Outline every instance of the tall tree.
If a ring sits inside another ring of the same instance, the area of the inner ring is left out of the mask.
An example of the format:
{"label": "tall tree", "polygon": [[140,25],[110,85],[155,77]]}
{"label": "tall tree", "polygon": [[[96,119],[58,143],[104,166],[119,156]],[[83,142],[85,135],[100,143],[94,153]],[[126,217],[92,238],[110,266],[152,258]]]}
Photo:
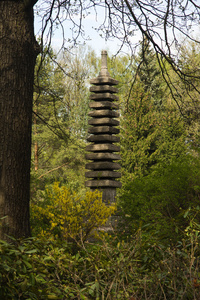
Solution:
{"label": "tall tree", "polygon": [[167,87],[158,68],[155,52],[149,46],[149,42],[145,39],[136,59],[135,80],[126,108],[122,114],[122,136],[121,140],[122,148],[122,163],[124,170],[133,176],[141,176],[146,175],[150,172],[151,167],[162,162],[169,163],[172,158],[177,157],[185,151],[185,140],[186,138],[183,121],[174,106],[170,106],[167,100]]}
{"label": "tall tree", "polygon": [[[188,75],[192,75],[193,77],[189,79],[186,79],[186,82],[182,81],[175,76],[174,75],[174,80],[177,87],[177,90],[179,94],[179,98],[182,99],[183,104],[182,107],[182,111],[184,116],[188,131],[188,141],[191,147],[195,153],[199,152],[200,145],[199,141],[200,133],[199,135],[200,129],[200,95],[198,91],[199,86],[200,66],[200,45],[190,41],[185,41],[182,45],[179,55],[179,64],[181,69],[183,73],[187,73]],[[188,87],[187,82],[188,80],[193,82],[193,86]]]}
{"label": "tall tree", "polygon": [[37,43],[34,36],[33,23],[33,9],[34,1],[0,1],[0,47],[1,63],[0,72],[1,76],[0,85],[0,216],[1,220],[0,233],[0,238],[6,239],[6,235],[12,235],[16,237],[26,236],[30,236],[29,213],[30,181],[31,138],[33,86],[35,61],[39,51]]}
{"label": "tall tree", "polygon": [[[194,37],[195,28],[198,32],[198,25],[200,13],[200,6],[194,1],[190,0],[183,3],[183,0],[173,1],[169,0],[159,1],[156,2],[147,0],[143,1],[139,0],[134,1],[124,0],[120,2],[116,0],[106,1],[106,7],[108,12],[106,21],[103,25],[104,31],[104,36],[107,38],[115,36],[117,38],[121,41],[121,48],[124,44],[129,47],[133,54],[136,52],[141,43],[138,42],[137,33],[148,40],[157,54],[157,59],[163,75],[170,88],[172,85],[168,71],[163,63],[163,60],[167,61],[171,66],[181,80],[190,79],[193,75],[184,73],[179,66],[176,55],[180,48],[182,43],[180,36],[186,37],[195,43],[199,43],[199,39]],[[193,82],[188,82],[189,85],[193,85]],[[173,94],[174,98],[177,95]],[[133,39],[134,36],[135,42]]]}
{"label": "tall tree", "polygon": [[153,166],[164,163],[169,163],[174,157],[178,157],[186,152],[185,143],[186,136],[184,128],[184,124],[177,111],[172,108],[166,106],[161,111],[156,109],[156,107],[151,97],[151,95],[145,92],[140,81],[138,81],[137,85],[134,86],[129,101],[128,109],[123,114],[121,118],[121,150],[123,171],[127,176],[124,178],[133,178],[136,176],[142,176],[147,175]]}
{"label": "tall tree", "polygon": [[154,104],[157,108],[161,108],[162,104],[165,102],[166,98],[166,94],[167,86],[164,80],[163,79],[161,70],[157,61],[157,57],[154,49],[152,49],[150,45],[150,42],[145,36],[140,47],[138,54],[135,59],[136,77],[139,77],[141,83],[143,87],[144,91],[149,93],[149,97],[153,100]]}

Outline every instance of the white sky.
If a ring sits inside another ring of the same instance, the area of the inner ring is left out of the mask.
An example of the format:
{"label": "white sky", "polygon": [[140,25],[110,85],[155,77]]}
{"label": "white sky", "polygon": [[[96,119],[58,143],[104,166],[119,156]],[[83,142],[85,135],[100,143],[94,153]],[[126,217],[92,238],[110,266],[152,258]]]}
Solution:
{"label": "white sky", "polygon": [[[97,56],[100,56],[101,52],[101,50],[105,50],[109,51],[110,54],[115,54],[119,48],[120,43],[117,39],[113,39],[107,41],[99,35],[101,34],[94,29],[98,27],[100,22],[103,17],[103,10],[102,13],[98,12],[98,16],[97,16],[93,13],[83,20],[83,25],[85,30],[86,36],[89,38],[85,41],[86,45],[92,46],[90,47],[94,50],[95,50]],[[63,41],[62,34],[61,30],[58,30],[54,32],[52,39],[52,46],[55,50],[59,50],[61,46]],[[41,28],[42,26],[40,19],[36,14],[35,16],[35,33],[37,37],[39,37]],[[71,38],[71,32],[69,24],[68,21],[64,22],[65,35],[67,34],[66,38]],[[79,40],[82,44],[84,41],[83,39],[79,39]]]}
{"label": "white sky", "polygon": [[[99,25],[103,23],[105,14],[105,8],[97,6],[97,13],[92,9],[90,13],[86,18],[81,21],[85,31],[85,35],[89,38],[84,42],[88,45],[95,51],[97,56],[100,56],[102,50],[107,50],[110,55],[116,54],[120,46],[120,41],[115,38],[111,38],[113,39],[107,41],[101,37],[99,33],[93,28],[99,27]],[[63,40],[62,34],[61,30],[56,30],[53,35],[52,40],[52,46],[55,50],[59,50],[62,44]],[[68,19],[62,23],[64,27],[65,33],[65,39],[72,39],[72,31],[70,28],[72,25]],[[36,36],[42,35],[40,31],[42,26],[40,17],[35,14],[35,32]],[[141,41],[141,36],[139,32],[135,32],[136,35],[129,38],[133,44],[137,44],[140,39]],[[73,19],[79,23],[78,17],[75,14]],[[123,52],[129,52],[127,48],[123,48]],[[159,33],[162,38],[163,35],[162,29]],[[82,43],[85,41],[80,39],[78,40]],[[195,27],[193,27],[193,31],[196,32]],[[164,49],[165,45],[160,46]],[[170,29],[168,34],[170,38]],[[42,5],[45,5],[45,0]],[[176,37],[179,38],[179,33]],[[173,45],[171,49],[173,52]],[[64,15],[62,19],[65,19]],[[35,9],[37,10],[37,5]],[[45,12],[43,11],[41,14]],[[199,27],[198,32],[199,34]]]}

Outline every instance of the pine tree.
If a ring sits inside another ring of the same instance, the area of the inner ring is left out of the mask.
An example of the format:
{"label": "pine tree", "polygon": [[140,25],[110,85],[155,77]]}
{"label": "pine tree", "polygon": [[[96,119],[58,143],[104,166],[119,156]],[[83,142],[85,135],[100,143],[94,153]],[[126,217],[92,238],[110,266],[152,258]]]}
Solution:
{"label": "pine tree", "polygon": [[136,81],[134,85],[129,98],[127,107],[122,114],[121,123],[122,128],[121,132],[122,158],[122,164],[124,172],[130,176],[140,176],[147,175],[152,167],[163,162],[169,162],[174,157],[179,157],[182,153],[186,151],[185,144],[186,137],[183,120],[182,120],[180,115],[174,107],[168,103],[165,94],[166,87],[158,70],[155,59],[155,55],[145,40],[143,46],[136,60],[136,65],[141,60],[136,76]]}
{"label": "pine tree", "polygon": [[163,103],[165,102],[166,96],[166,85],[164,81],[163,80],[161,71],[158,62],[155,51],[150,47],[150,43],[149,42],[145,37],[142,43],[141,47],[137,56],[135,60],[135,68],[137,68],[137,75],[135,76],[139,77],[141,83],[145,92],[148,92],[150,97],[153,99],[154,103],[157,107],[157,108],[161,108]]}
{"label": "pine tree", "polygon": [[[183,116],[184,116],[188,133],[187,134],[187,141],[190,146],[191,151],[196,155],[199,151],[200,145],[199,141],[200,135],[200,124],[199,120],[200,110],[200,90],[199,86],[200,74],[200,47],[193,42],[184,42],[180,50],[179,57],[179,62],[182,72],[188,74],[187,82],[181,82],[177,76],[174,76],[174,80],[176,80],[176,86],[181,102],[180,104]],[[189,88],[187,83],[188,81],[193,84]]]}
{"label": "pine tree", "polygon": [[134,92],[132,91],[131,97],[129,100],[129,104],[128,109],[123,115],[121,119],[121,145],[122,165],[127,173],[145,174],[146,172],[147,165],[150,164],[149,158],[155,147],[156,138],[155,129],[157,122],[155,111],[153,109],[153,105],[152,100],[148,97],[148,93],[145,93],[141,85],[138,83],[135,87]]}

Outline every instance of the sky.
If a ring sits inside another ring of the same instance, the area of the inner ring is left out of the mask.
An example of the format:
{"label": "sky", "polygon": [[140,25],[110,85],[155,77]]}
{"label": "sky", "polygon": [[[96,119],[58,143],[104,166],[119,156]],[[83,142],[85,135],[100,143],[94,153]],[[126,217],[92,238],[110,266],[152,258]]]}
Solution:
{"label": "sky", "polygon": [[[107,39],[101,37],[99,33],[95,30],[104,19],[104,17],[105,13],[103,8],[98,8],[98,14],[95,14],[95,13],[91,11],[91,13],[87,18],[83,20],[83,25],[86,34],[87,40],[85,40],[86,45],[91,46],[92,49],[95,50],[97,56],[100,56],[102,50],[106,50],[112,55],[116,54],[120,47],[120,42],[115,38],[109,39],[111,40],[105,40]],[[59,50],[62,44],[63,39],[61,30],[56,30],[53,35],[52,40],[52,46],[55,50]],[[42,25],[40,17],[36,14],[35,15],[35,33],[38,38],[41,34],[40,30],[41,30]],[[64,25],[65,35],[66,38],[71,38],[71,33],[69,21],[66,21],[62,24]],[[80,39],[80,43],[84,43],[84,39]],[[127,52],[128,50],[124,48],[123,51]]]}
{"label": "sky", "polygon": [[[97,6],[96,10],[98,11],[91,10],[89,15],[83,20],[82,24],[85,30],[86,37],[88,37],[85,43],[90,46],[95,51],[97,56],[100,56],[102,50],[107,50],[110,55],[115,55],[120,47],[120,42],[115,37],[110,40],[105,40],[105,38],[102,38],[95,28],[99,28],[99,25],[103,23],[105,16],[105,8]],[[48,5],[48,1],[42,1],[42,7],[43,11],[39,11],[37,16],[37,4],[35,10],[36,11],[35,18],[35,33],[38,38],[41,34],[40,30],[42,26],[40,17],[38,16],[44,14],[45,10],[43,6]],[[52,46],[54,50],[58,51],[62,45],[63,39],[61,30],[55,30],[55,31],[52,37]],[[70,23],[69,19],[66,20],[65,14],[60,12],[61,18],[66,21],[62,22],[65,32],[65,39],[72,39],[72,31],[70,28],[72,27],[72,23]],[[140,39],[141,41],[141,36],[138,31],[134,32],[135,36],[130,36],[128,37],[132,45],[137,44]],[[160,37],[163,38],[163,28],[157,32]],[[158,39],[158,44],[165,50],[167,50],[164,42],[161,45]],[[72,19],[79,23],[78,17],[74,14]],[[121,50],[126,53],[130,51],[125,47]],[[169,40],[172,33],[169,28],[168,34]],[[193,27],[193,34],[196,32],[195,27]],[[80,43],[84,43],[84,40],[79,39]],[[170,50],[174,52],[173,45],[172,45]],[[179,39],[180,32],[175,37]],[[197,31],[199,34],[199,26]],[[157,41],[155,36],[155,40]]]}

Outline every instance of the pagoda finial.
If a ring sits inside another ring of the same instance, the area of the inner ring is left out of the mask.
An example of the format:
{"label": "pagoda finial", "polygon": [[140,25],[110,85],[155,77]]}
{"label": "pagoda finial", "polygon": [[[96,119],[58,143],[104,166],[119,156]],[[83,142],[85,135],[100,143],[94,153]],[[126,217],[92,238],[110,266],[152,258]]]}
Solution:
{"label": "pagoda finial", "polygon": [[106,50],[102,50],[101,53],[101,70],[99,74],[99,77],[110,77],[110,75],[108,71],[107,64],[107,52]]}

